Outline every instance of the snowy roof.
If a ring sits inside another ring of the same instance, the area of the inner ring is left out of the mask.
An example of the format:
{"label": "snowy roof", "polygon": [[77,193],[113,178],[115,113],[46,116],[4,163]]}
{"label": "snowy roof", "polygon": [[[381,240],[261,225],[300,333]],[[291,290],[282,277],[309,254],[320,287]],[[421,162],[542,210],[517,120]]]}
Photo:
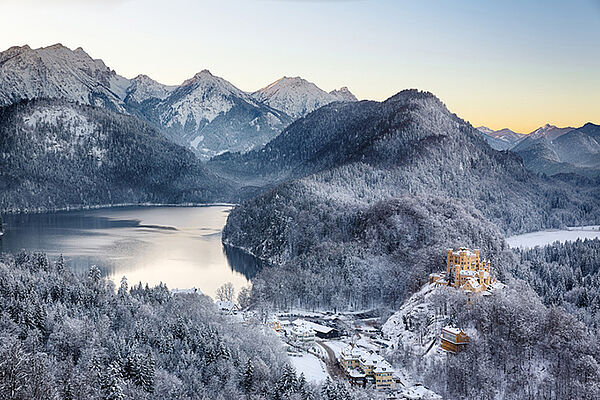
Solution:
{"label": "snowy roof", "polygon": [[364,353],[364,351],[360,350],[360,349],[353,346],[348,346],[342,350],[341,355],[342,357],[347,358],[359,359]]}
{"label": "snowy roof", "polygon": [[309,328],[315,331],[316,332],[326,334],[332,331],[334,329],[333,328],[318,324],[308,321],[301,319],[297,319],[293,321],[293,324],[297,326],[301,326],[301,325]]}
{"label": "snowy roof", "polygon": [[221,301],[217,300],[216,302],[215,300],[215,305],[221,310],[225,310],[230,311],[234,309],[235,308],[235,304],[231,301]]}
{"label": "snowy roof", "polygon": [[473,278],[469,278],[466,283],[467,283],[474,289],[475,289],[481,286],[477,279]]}
{"label": "snowy roof", "polygon": [[360,370],[354,368],[350,368],[348,371],[348,374],[353,378],[361,378],[366,376],[366,374]]}
{"label": "snowy roof", "polygon": [[361,357],[361,362],[364,364],[371,365],[375,366],[374,365],[385,361],[382,356],[372,353],[364,353]]}
{"label": "snowy roof", "polygon": [[457,334],[456,335],[460,334],[461,330],[455,327],[449,326],[447,326],[442,329],[445,331],[453,334]]}
{"label": "snowy roof", "polygon": [[382,361],[374,370],[375,373],[390,372],[394,372],[394,370],[392,366],[386,361]]}
{"label": "snowy roof", "polygon": [[314,335],[314,331],[311,329],[307,327],[302,325],[297,325],[299,326],[294,326],[291,331],[293,334],[298,335]]}
{"label": "snowy roof", "polygon": [[461,270],[460,273],[460,275],[470,276],[474,276],[478,273],[476,271],[466,270]]}

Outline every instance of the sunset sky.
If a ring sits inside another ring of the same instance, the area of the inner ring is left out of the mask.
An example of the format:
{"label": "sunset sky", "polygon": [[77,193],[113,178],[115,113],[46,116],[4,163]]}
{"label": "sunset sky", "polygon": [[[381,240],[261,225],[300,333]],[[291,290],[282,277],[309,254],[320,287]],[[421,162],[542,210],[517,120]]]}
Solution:
{"label": "sunset sky", "polygon": [[453,111],[476,126],[483,125],[496,129],[507,127],[520,132],[529,132],[546,123],[562,126],[578,126],[589,121],[600,123],[600,0],[540,1],[492,1],[316,0],[218,0],[213,1],[67,0],[1,0],[0,50],[16,45],[45,46],[59,42],[71,48],[82,47],[93,57],[102,59],[120,74],[130,78],[143,73],[163,83],[177,84],[206,68],[244,90],[253,91],[283,76],[302,76],[327,91],[347,85],[359,99],[383,100],[406,87],[432,91]]}

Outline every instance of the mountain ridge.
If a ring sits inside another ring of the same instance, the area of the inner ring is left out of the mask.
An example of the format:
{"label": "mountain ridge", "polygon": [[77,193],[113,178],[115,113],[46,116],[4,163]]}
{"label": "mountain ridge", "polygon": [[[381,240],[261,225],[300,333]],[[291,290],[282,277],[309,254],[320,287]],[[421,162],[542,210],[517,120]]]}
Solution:
{"label": "mountain ridge", "polygon": [[[174,142],[188,147],[204,160],[226,151],[247,151],[263,145],[276,136],[297,117],[329,102],[355,99],[346,87],[329,93],[301,78],[290,78],[311,89],[298,94],[288,91],[290,98],[283,110],[257,100],[255,95],[241,90],[229,82],[205,69],[199,72],[179,85],[164,85],[142,74],[130,79],[121,76],[105,65],[101,59],[94,59],[79,46],[74,51],[58,43],[50,46],[33,49],[28,46],[14,46],[0,53],[0,105],[9,105],[19,101],[44,98],[51,99],[61,99],[104,108],[126,114],[131,114],[153,124]],[[301,111],[287,112],[293,109]]]}

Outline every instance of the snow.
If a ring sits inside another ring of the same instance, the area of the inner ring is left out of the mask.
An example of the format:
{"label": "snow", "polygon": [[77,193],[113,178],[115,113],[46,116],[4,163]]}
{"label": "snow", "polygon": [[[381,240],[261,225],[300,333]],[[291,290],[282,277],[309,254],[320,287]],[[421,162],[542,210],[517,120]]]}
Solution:
{"label": "snow", "polygon": [[[420,290],[405,301],[399,310],[390,317],[382,327],[382,331],[385,337],[389,339],[395,346],[404,346],[414,354],[421,355],[426,358],[432,357],[437,358],[442,356],[441,347],[439,341],[436,341],[440,334],[443,327],[447,325],[447,317],[442,315],[437,315],[432,302],[432,298],[438,291],[449,290],[454,290],[433,284],[426,284]],[[408,328],[404,321],[411,319],[414,326],[419,321],[432,321],[421,328],[415,326]]]}
{"label": "snow", "polygon": [[330,95],[334,97],[337,101],[346,101],[350,102],[357,101],[357,98],[352,94],[348,88],[344,86],[342,88],[329,92]]}
{"label": "snow", "polygon": [[101,60],[94,60],[84,51],[80,49],[73,51],[59,44],[33,50],[27,46],[12,48],[0,54],[0,84],[0,105],[10,104],[21,99],[46,98],[60,98],[85,104],[102,104],[105,100],[113,104],[119,111],[124,111],[123,97],[129,82],[126,78],[119,76],[108,68]]}
{"label": "snow", "polygon": [[411,399],[429,399],[433,400],[442,399],[442,397],[434,392],[423,386],[419,384],[412,387],[408,388],[402,390],[400,394],[402,398]]}
{"label": "snow", "polygon": [[299,77],[284,77],[253,93],[252,96],[258,100],[276,109],[284,112],[295,119],[302,117],[315,110],[323,106],[333,102],[342,100],[346,101],[350,100],[350,96],[355,99],[347,88],[343,88],[338,91],[328,93],[324,91],[311,82]]}
{"label": "snow", "polygon": [[318,324],[308,321],[301,319],[297,319],[293,321],[293,324],[297,326],[303,326],[316,332],[326,334],[330,332],[333,328]]}
{"label": "snow", "polygon": [[328,341],[324,341],[324,344],[328,346],[335,354],[336,358],[339,358],[342,352],[348,345],[348,343],[336,340],[326,340]]}
{"label": "snow", "polygon": [[303,353],[299,356],[293,356],[289,358],[292,365],[296,370],[298,375],[304,373],[306,380],[315,383],[321,383],[327,379],[328,375],[325,364],[317,357],[308,353]]}
{"label": "snow", "polygon": [[133,79],[131,84],[127,91],[129,97],[139,103],[149,99],[158,99],[163,100],[169,96],[178,86],[169,86],[158,83],[146,75],[139,75]]}
{"label": "snow", "polygon": [[204,136],[202,135],[198,135],[190,142],[190,146],[195,148],[198,149],[199,144],[204,140]]}
{"label": "snow", "polygon": [[187,121],[193,121],[198,125],[202,122],[210,123],[219,115],[227,112],[232,109],[234,105],[233,98],[237,98],[252,104],[256,103],[249,95],[237,88],[227,81],[219,77],[214,76],[207,70],[203,70],[190,79],[186,80],[180,87],[175,90],[169,98],[165,100],[166,111],[161,114],[161,120],[162,124],[168,127],[178,124],[183,127]]}
{"label": "snow", "polygon": [[563,243],[566,241],[575,241],[578,239],[594,239],[600,237],[600,225],[593,225],[595,226],[569,227],[565,230],[546,230],[517,235],[506,238],[506,240],[510,247],[523,249],[532,248],[539,246],[545,246],[553,243],[557,241]]}

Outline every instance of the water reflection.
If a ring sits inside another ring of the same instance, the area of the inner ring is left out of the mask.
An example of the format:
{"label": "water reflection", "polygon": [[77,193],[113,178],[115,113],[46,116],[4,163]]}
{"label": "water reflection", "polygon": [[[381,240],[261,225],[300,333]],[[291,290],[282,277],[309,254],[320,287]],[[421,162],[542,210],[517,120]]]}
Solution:
{"label": "water reflection", "polygon": [[231,268],[247,277],[249,279],[253,279],[264,265],[260,260],[236,248],[224,244],[223,249]]}
{"label": "water reflection", "polygon": [[231,207],[223,206],[205,207],[134,207],[41,214],[6,215],[7,231],[0,243],[0,251],[16,253],[21,250],[46,252],[52,259],[63,253],[71,268],[84,274],[91,265],[98,265],[105,274],[118,283],[122,276],[126,276],[131,285],[139,281],[153,285],[163,281],[171,288],[189,289],[195,287],[212,297],[219,286],[226,282],[232,282],[237,291],[248,284],[248,279],[256,274],[257,267],[252,265],[251,257],[238,251],[224,249],[221,240],[221,232]]}

